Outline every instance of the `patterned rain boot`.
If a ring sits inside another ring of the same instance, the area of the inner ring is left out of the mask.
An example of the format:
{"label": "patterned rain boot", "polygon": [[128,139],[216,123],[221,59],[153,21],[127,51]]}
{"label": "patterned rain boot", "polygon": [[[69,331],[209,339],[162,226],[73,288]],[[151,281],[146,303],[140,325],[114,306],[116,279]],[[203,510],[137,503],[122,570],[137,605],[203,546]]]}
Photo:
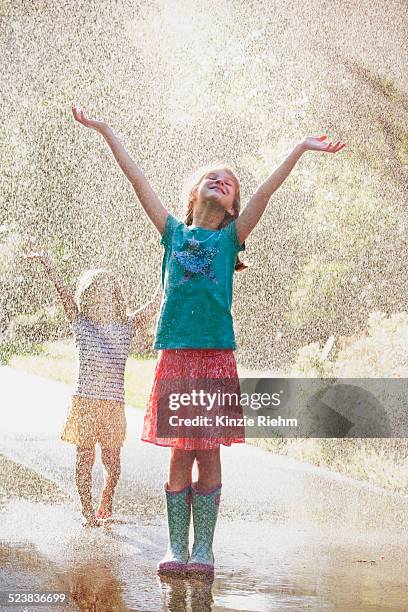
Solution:
{"label": "patterned rain boot", "polygon": [[207,577],[212,578],[214,574],[214,557],[212,549],[213,540],[221,494],[221,484],[211,491],[205,494],[201,493],[196,490],[195,485],[191,486],[192,494],[192,501],[194,532],[194,542],[192,552],[186,567],[187,574],[201,574]]}
{"label": "patterned rain boot", "polygon": [[166,555],[157,566],[157,572],[161,574],[177,574],[185,572],[186,564],[189,557],[188,545],[189,541],[189,532],[191,509],[191,490],[190,485],[178,492],[172,492],[167,490],[167,483],[165,488],[167,508],[167,512],[169,543]]}

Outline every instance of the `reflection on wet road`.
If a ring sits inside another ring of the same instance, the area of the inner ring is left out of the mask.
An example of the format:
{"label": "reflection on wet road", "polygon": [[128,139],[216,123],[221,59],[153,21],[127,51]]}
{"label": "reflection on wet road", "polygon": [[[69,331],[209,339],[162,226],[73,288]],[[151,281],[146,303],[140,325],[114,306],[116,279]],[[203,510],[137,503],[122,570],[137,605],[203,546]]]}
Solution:
{"label": "reflection on wet road", "polygon": [[71,595],[72,609],[89,610],[232,610],[402,610],[407,598],[408,573],[406,566],[407,539],[401,542],[401,535],[387,530],[363,534],[305,523],[292,523],[284,519],[275,521],[233,520],[222,517],[216,539],[217,567],[216,579],[212,585],[196,580],[159,580],[153,570],[165,547],[165,531],[164,516],[145,520],[140,517],[124,516],[96,530],[86,530],[80,527],[79,514],[72,504],[62,503],[52,505],[19,499],[9,501],[1,508],[2,542],[0,553],[2,569],[1,588],[29,588],[66,591]]}

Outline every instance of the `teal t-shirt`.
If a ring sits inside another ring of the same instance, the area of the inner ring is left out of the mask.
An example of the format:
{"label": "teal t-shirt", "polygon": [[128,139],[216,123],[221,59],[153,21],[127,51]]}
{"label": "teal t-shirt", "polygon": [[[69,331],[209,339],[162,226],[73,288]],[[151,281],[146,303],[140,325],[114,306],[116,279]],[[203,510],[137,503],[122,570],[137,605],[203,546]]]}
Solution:
{"label": "teal t-shirt", "polygon": [[236,349],[231,310],[233,287],[233,276],[237,253],[245,248],[245,244],[240,245],[237,237],[235,220],[221,230],[206,229],[198,227],[190,228],[169,213],[161,240],[164,250],[162,269],[163,299],[160,315],[157,326],[154,348],[159,349],[192,348]]}

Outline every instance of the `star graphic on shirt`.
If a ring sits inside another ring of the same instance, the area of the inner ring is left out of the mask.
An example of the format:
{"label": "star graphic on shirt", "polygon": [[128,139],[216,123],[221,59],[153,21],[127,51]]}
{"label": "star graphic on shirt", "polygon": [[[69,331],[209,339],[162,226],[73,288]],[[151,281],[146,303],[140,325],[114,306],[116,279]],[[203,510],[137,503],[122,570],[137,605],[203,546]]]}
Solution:
{"label": "star graphic on shirt", "polygon": [[212,247],[203,247],[201,243],[194,238],[192,238],[187,240],[187,247],[181,251],[174,251],[173,255],[175,258],[184,269],[184,274],[179,284],[183,284],[186,282],[195,274],[201,274],[208,277],[215,283],[218,283],[214,273],[211,267],[212,261],[217,253],[217,249]]}

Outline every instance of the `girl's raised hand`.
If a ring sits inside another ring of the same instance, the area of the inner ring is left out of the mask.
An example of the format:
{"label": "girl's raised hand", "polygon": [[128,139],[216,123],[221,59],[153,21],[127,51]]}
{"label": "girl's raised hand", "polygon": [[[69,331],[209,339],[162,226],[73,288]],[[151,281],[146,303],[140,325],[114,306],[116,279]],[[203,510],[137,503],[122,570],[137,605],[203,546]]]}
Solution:
{"label": "girl's raised hand", "polygon": [[307,150],[320,151],[328,153],[335,153],[339,151],[347,145],[341,141],[331,142],[333,141],[327,141],[327,135],[323,135],[318,137],[307,136],[301,143],[305,151]]}
{"label": "girl's raised hand", "polygon": [[21,257],[25,260],[38,260],[42,262],[43,264],[51,262],[51,258],[48,252],[44,251],[33,251],[31,252],[26,253]]}
{"label": "girl's raised hand", "polygon": [[86,117],[83,109],[74,105],[72,108],[72,113],[76,121],[77,121],[86,127],[100,131],[108,126],[105,122],[90,119]]}

